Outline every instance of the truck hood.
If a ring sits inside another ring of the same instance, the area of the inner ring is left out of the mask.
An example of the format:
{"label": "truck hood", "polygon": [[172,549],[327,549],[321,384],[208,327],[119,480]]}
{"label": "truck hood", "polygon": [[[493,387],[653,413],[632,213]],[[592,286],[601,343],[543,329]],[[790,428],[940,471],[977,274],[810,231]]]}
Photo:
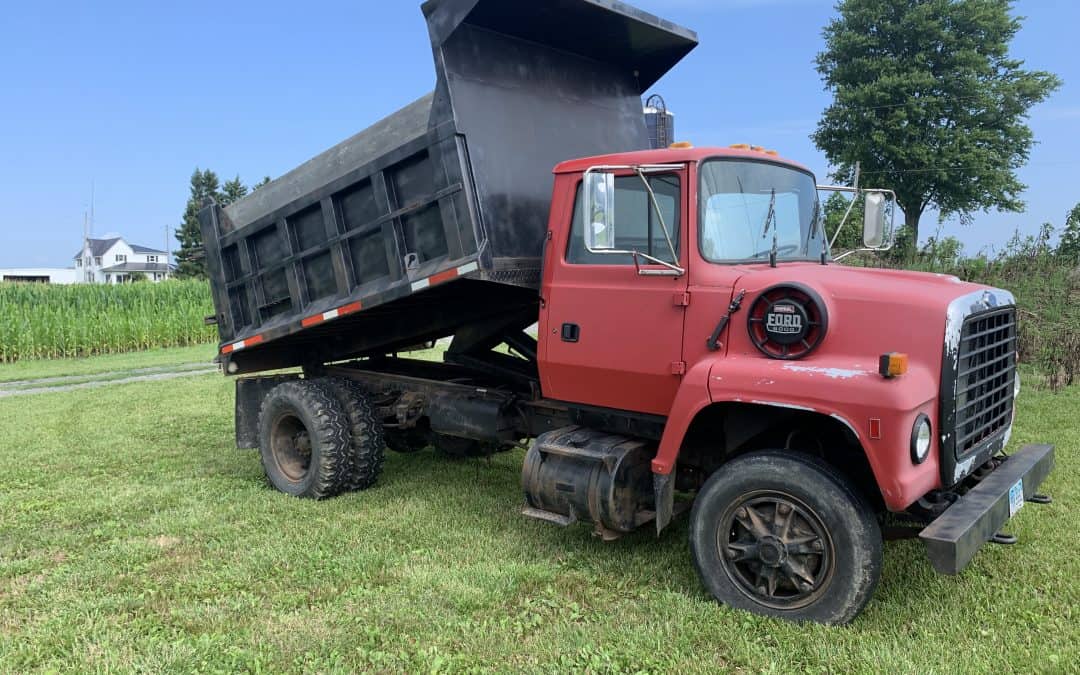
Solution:
{"label": "truck hood", "polygon": [[747,267],[737,283],[740,287],[766,288],[776,284],[795,281],[814,288],[824,297],[852,300],[870,300],[876,302],[898,302],[905,305],[915,304],[932,306],[944,311],[952,300],[986,287],[961,281],[956,276],[899,270],[851,267],[834,264],[825,266],[809,263],[791,263],[773,268],[766,265]]}
{"label": "truck hood", "polygon": [[[813,290],[824,301],[828,314],[828,332],[820,348],[809,359],[819,355],[850,360],[853,367],[876,370],[878,356],[890,352],[909,353],[913,367],[918,365],[939,373],[948,342],[946,334],[950,315],[966,314],[974,303],[989,287],[964,282],[953,276],[938,274],[805,263],[787,263],[775,268],[764,265],[745,266],[734,287],[735,292],[745,289],[747,302],[751,302],[763,291],[776,285],[797,284]],[[732,342],[731,349],[745,349],[751,354],[755,349],[748,339]],[[995,297],[1012,303],[1011,295],[997,291]]]}

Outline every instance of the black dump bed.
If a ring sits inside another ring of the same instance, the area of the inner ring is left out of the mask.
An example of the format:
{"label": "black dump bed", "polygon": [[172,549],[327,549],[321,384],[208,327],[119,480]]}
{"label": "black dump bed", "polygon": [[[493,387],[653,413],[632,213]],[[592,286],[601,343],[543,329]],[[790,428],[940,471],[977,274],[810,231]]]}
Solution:
{"label": "black dump bed", "polygon": [[500,0],[430,0],[422,6],[432,40],[437,76],[435,91],[226,208],[210,205],[200,215],[221,340],[222,359],[232,374],[387,353],[494,321],[535,322],[541,258],[551,197],[553,166],[571,158],[648,148],[640,95],[696,46],[695,34],[614,0],[554,0],[523,2]]}

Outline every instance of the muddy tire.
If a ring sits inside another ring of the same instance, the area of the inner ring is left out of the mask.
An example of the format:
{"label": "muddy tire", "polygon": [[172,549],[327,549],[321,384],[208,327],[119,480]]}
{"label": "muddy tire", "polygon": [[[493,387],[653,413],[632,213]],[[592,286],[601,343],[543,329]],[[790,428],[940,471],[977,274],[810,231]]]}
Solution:
{"label": "muddy tire", "polygon": [[819,459],[790,452],[772,451],[743,456],[724,465],[708,479],[693,505],[690,526],[690,549],[702,582],[717,600],[727,605],[770,617],[830,624],[844,624],[855,618],[870,600],[879,581],[882,565],[882,540],[879,526],[872,510],[841,475]]}
{"label": "muddy tire", "polygon": [[347,488],[351,466],[350,457],[351,452],[348,417],[330,389],[317,382],[299,380],[281,384],[272,390],[263,401],[258,422],[261,460],[268,482],[280,491],[300,498],[323,499],[335,496]]}
{"label": "muddy tire", "polygon": [[331,391],[343,410],[348,420],[350,438],[349,469],[345,489],[351,491],[368,489],[376,483],[383,467],[385,442],[383,436],[384,431],[373,404],[364,389],[358,384],[348,379],[328,377],[316,381]]}

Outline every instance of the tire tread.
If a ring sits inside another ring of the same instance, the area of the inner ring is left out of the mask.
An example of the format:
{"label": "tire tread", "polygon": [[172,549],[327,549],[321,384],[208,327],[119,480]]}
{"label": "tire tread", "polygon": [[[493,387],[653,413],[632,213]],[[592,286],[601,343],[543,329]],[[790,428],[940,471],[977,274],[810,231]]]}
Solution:
{"label": "tire tread", "polygon": [[349,424],[351,446],[348,476],[346,482],[346,489],[350,491],[364,490],[373,486],[377,481],[383,467],[385,442],[383,427],[379,419],[375,408],[366,392],[358,383],[344,378],[328,377],[317,380],[333,393],[346,414]]}
{"label": "tire tread", "polygon": [[282,489],[275,482],[267,459],[269,426],[273,422],[269,418],[280,405],[290,408],[300,416],[307,415],[310,421],[308,432],[311,437],[313,448],[312,465],[308,472],[315,471],[314,477],[297,496],[320,500],[335,497],[347,487],[350,468],[349,458],[350,434],[347,416],[331,390],[318,382],[307,380],[298,380],[278,385],[266,397],[261,405],[259,417],[260,445],[264,469],[268,481],[277,488]]}

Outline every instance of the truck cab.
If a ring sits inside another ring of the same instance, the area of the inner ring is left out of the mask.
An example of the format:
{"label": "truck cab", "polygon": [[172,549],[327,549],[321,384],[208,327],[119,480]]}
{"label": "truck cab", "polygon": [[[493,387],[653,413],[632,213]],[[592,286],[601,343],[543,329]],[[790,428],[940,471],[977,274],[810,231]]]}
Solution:
{"label": "truck cab", "polygon": [[[872,477],[880,489],[864,486],[868,498],[901,512],[932,490],[953,486],[982,464],[1009,434],[1016,383],[1014,300],[1009,292],[967,284],[951,276],[850,267],[832,264],[814,177],[805,167],[762,149],[739,147],[665,150],[576,160],[557,166],[540,310],[540,375],[545,396],[558,400],[664,417],[665,431],[653,469],[662,475],[674,471],[686,433],[694,423],[729,425],[750,409],[758,410],[772,432],[783,426],[794,438],[826,432],[865,460],[845,462],[863,479]],[[960,439],[963,452],[912,458],[911,441],[927,425],[939,443],[955,447],[952,429],[941,429],[952,408],[941,406],[941,385],[957,378],[948,373],[960,345],[945,343],[975,306],[982,302],[999,319],[976,339],[980,399],[960,406],[967,422]],[[583,177],[592,168],[611,166],[614,179],[611,250],[590,249],[584,235]],[[881,374],[882,361],[892,359],[905,372]],[[627,251],[641,252],[670,265],[637,259]],[[707,475],[709,466],[694,466],[697,475]],[[755,430],[745,426],[736,436],[752,435]],[[655,167],[640,176],[633,167]]]}
{"label": "truck cab", "polygon": [[[730,148],[685,148],[588,158],[558,165],[545,256],[539,327],[540,376],[545,396],[571,404],[633,412],[661,427],[650,468],[654,475],[654,508],[658,530],[669,520],[675,492],[697,494],[701,510],[717,511],[712,495],[731,506],[732,483],[746,482],[737,467],[756,467],[759,482],[733,490],[754,497],[709,526],[694,518],[691,538],[702,574],[715,565],[727,573],[709,586],[723,600],[758,611],[767,607],[787,615],[822,617],[813,600],[824,564],[819,552],[790,544],[831,538],[811,506],[793,495],[799,482],[830,476],[857,511],[892,512],[932,521],[953,506],[948,518],[921,531],[936,569],[957,574],[978,548],[1033,490],[1052,464],[1052,450],[1045,446],[1027,448],[1003,472],[998,456],[1009,442],[1017,393],[1015,300],[1007,291],[965,283],[950,276],[834,265],[820,217],[819,188],[808,169],[757,147]],[[957,498],[995,471],[996,516],[974,504],[966,520]],[[774,491],[761,489],[767,482],[814,470],[820,473]],[[857,534],[876,529],[853,518],[846,528]],[[875,534],[858,547],[878,549],[881,535]],[[784,514],[800,514],[795,537]],[[863,572],[881,563],[862,560]]]}

